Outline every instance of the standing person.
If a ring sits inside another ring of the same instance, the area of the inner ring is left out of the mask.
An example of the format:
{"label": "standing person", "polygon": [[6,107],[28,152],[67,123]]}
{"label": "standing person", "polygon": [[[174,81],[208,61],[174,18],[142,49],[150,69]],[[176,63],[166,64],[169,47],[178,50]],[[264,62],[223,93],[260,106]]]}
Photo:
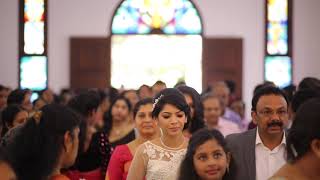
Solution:
{"label": "standing person", "polygon": [[207,180],[224,180],[228,178],[228,173],[230,165],[231,155],[228,149],[223,135],[217,130],[201,129],[194,134],[190,139],[187,151],[185,158],[181,163],[179,179],[177,180],[200,180],[198,179]]}
{"label": "standing person", "polygon": [[248,120],[245,116],[245,104],[241,99],[237,99],[235,100],[231,103],[230,107],[232,110],[240,115],[241,119],[240,127],[239,127],[242,132],[243,132],[248,130],[248,126],[250,122],[250,120]]}
{"label": "standing person", "polygon": [[152,98],[152,91],[151,87],[145,84],[144,84],[140,86],[138,90],[138,94],[140,99],[151,98]]}
{"label": "standing person", "polygon": [[21,106],[23,108],[30,113],[33,109],[33,104],[31,102],[31,98],[32,92],[30,90],[26,89],[15,89],[10,93],[8,97],[7,102],[8,105],[12,104],[16,104]]}
{"label": "standing person", "polygon": [[204,116],[206,124],[206,126],[210,129],[216,129],[220,131],[224,136],[234,133],[239,133],[240,131],[238,125],[221,117],[222,113],[222,108],[223,104],[220,98],[216,96],[208,95],[207,95],[202,98],[202,102],[204,107]]}
{"label": "standing person", "polygon": [[126,90],[121,93],[122,96],[126,97],[129,101],[131,105],[131,107],[134,107],[136,104],[140,99],[136,90],[132,89],[128,89],[130,90]]}
{"label": "standing person", "polygon": [[191,87],[187,86],[178,86],[177,89],[180,90],[183,94],[190,109],[190,117],[185,125],[184,130],[183,132],[186,137],[191,137],[192,134],[205,126],[204,120],[203,107],[201,101],[200,95],[196,90]]}
{"label": "standing person", "polygon": [[154,97],[156,95],[162,90],[166,88],[167,88],[166,83],[160,80],[156,81],[154,85],[153,84],[151,88],[152,90],[152,96]]}
{"label": "standing person", "polygon": [[136,105],[133,111],[134,120],[135,122],[135,126],[138,132],[139,136],[128,144],[122,145],[117,146],[114,151],[111,157],[106,175],[106,180],[125,180],[127,177],[128,171],[132,160],[138,146],[145,142],[153,139],[158,136],[158,130],[157,123],[152,118],[152,106],[153,102],[151,98],[147,98],[139,101]]}
{"label": "standing person", "polygon": [[128,143],[132,141],[136,138],[134,127],[130,121],[129,117],[131,110],[131,105],[128,99],[123,96],[119,96],[114,99],[115,100],[111,103],[110,108],[105,117],[105,125],[102,131],[95,133],[92,139],[88,152],[89,156],[87,156],[87,161],[92,163],[90,169],[93,170],[98,168],[101,172],[102,178],[105,178],[105,174],[112,154],[116,146]]}
{"label": "standing person", "polygon": [[287,137],[287,158],[288,162],[277,172],[276,171],[275,175],[270,179],[275,180],[316,180],[320,179],[320,120],[319,122],[320,116],[320,98],[315,98],[305,102],[297,112],[290,130]]}
{"label": "standing person", "polygon": [[[100,99],[97,93],[92,91],[87,91],[81,93],[74,97],[69,101],[68,106],[69,107],[81,115],[82,119],[80,124],[79,147],[78,154],[75,165],[68,170],[66,174],[67,174],[69,178],[73,179],[73,172],[79,172],[79,174],[92,171],[98,169],[100,166],[101,162],[99,158],[99,148],[92,148],[92,142],[93,136],[96,132],[95,125],[96,127],[96,118],[97,112],[99,107]],[[97,176],[101,176],[100,168],[97,172]]]}
{"label": "standing person", "polygon": [[[8,106],[2,111],[1,116],[2,114],[2,122],[3,128],[1,136],[2,137],[9,131],[13,128],[14,128],[25,123],[28,117],[28,112],[22,108],[18,105],[13,104]],[[7,135],[8,138],[11,135]]]}
{"label": "standing person", "polygon": [[284,129],[284,124],[286,124],[288,120],[288,102],[286,96],[278,87],[269,86],[268,87],[262,88],[254,94],[252,101],[252,108],[251,113],[253,120],[257,125],[257,128],[238,134],[232,134],[227,136],[226,140],[233,156],[237,171],[231,176],[238,180],[265,180],[271,177],[281,166],[285,164],[284,154],[286,146],[286,139]]}
{"label": "standing person", "polygon": [[185,155],[188,142],[184,136],[182,131],[185,123],[187,122],[187,118],[189,114],[189,107],[183,95],[178,89],[169,88],[161,91],[156,95],[153,107],[152,116],[158,124],[162,131],[162,136],[151,141],[148,141],[138,147],[128,173],[128,180],[151,180],[155,179],[160,180],[176,180],[181,162]]}
{"label": "standing person", "polygon": [[80,129],[79,127],[80,121],[80,117],[70,109],[61,105],[51,104],[45,106],[34,114],[21,129],[20,133],[14,137],[14,141],[5,148],[10,152],[10,157],[14,158],[12,165],[13,168],[16,172],[19,179],[41,180],[45,179],[52,180],[68,180],[68,178],[61,174],[61,169],[67,168],[74,163],[77,155],[79,142],[78,138]]}
{"label": "standing person", "polygon": [[221,81],[222,82],[218,82],[213,85],[212,94],[212,95],[216,96],[220,98],[222,102],[222,114],[221,116],[225,119],[231,121],[235,123],[240,127],[241,123],[241,117],[235,112],[228,107],[229,103],[230,91],[226,83]]}

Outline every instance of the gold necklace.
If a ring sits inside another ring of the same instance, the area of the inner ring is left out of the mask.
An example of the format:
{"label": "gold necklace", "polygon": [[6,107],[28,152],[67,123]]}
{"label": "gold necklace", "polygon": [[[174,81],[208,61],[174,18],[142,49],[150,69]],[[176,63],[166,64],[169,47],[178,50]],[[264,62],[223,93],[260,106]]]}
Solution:
{"label": "gold necklace", "polygon": [[160,142],[162,145],[163,146],[166,148],[174,150],[178,150],[181,149],[185,142],[185,139],[183,135],[182,136],[183,140],[181,144],[179,146],[175,148],[170,147],[166,145],[165,144],[162,139],[163,136],[160,137]]}

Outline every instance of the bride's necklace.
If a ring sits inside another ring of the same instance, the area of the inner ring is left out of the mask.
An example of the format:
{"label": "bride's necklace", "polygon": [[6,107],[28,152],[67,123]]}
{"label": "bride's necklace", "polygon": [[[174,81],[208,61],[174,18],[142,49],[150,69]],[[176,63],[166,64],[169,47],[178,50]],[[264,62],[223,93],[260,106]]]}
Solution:
{"label": "bride's necklace", "polygon": [[181,149],[185,142],[185,138],[182,136],[183,137],[183,141],[182,142],[178,147],[174,148],[170,147],[166,145],[165,144],[162,139],[163,135],[162,137],[161,135],[160,140],[161,145],[168,149],[174,150],[178,150]]}

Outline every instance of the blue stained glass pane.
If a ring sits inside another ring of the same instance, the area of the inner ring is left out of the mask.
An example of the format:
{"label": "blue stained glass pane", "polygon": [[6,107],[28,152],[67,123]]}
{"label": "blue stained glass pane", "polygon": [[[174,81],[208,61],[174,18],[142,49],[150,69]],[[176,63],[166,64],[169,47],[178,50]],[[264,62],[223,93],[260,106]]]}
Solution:
{"label": "blue stained glass pane", "polygon": [[192,3],[188,0],[124,0],[116,12],[112,22],[112,34],[148,34],[154,29],[159,29],[166,34],[202,34],[202,26],[200,17],[198,12]]}
{"label": "blue stained glass pane", "polygon": [[292,62],[290,58],[291,57],[283,56],[267,56],[265,59],[265,80],[274,82],[276,85],[282,88],[287,86],[291,84],[292,82]]}
{"label": "blue stained glass pane", "polygon": [[268,19],[267,34],[267,53],[270,55],[287,55],[288,53],[288,0],[268,0],[268,14],[267,21]]}
{"label": "blue stained glass pane", "polygon": [[47,72],[47,57],[43,56],[25,56],[20,59],[20,87],[23,88],[28,88],[32,90],[36,90],[37,91],[45,89],[47,86],[47,79],[48,81]]}

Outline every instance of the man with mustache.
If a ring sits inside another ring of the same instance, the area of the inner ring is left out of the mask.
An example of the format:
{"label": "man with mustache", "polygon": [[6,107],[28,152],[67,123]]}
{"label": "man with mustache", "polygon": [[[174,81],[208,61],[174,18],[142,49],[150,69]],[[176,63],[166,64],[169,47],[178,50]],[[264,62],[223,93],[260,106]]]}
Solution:
{"label": "man with mustache", "polygon": [[251,114],[253,122],[257,124],[257,128],[238,134],[234,134],[227,136],[226,140],[234,160],[235,170],[232,167],[230,172],[235,180],[266,180],[270,177],[286,162],[284,154],[286,144],[284,128],[288,121],[288,101],[284,93],[279,88],[270,86],[259,89],[259,91],[255,93],[252,102],[252,110]]}

